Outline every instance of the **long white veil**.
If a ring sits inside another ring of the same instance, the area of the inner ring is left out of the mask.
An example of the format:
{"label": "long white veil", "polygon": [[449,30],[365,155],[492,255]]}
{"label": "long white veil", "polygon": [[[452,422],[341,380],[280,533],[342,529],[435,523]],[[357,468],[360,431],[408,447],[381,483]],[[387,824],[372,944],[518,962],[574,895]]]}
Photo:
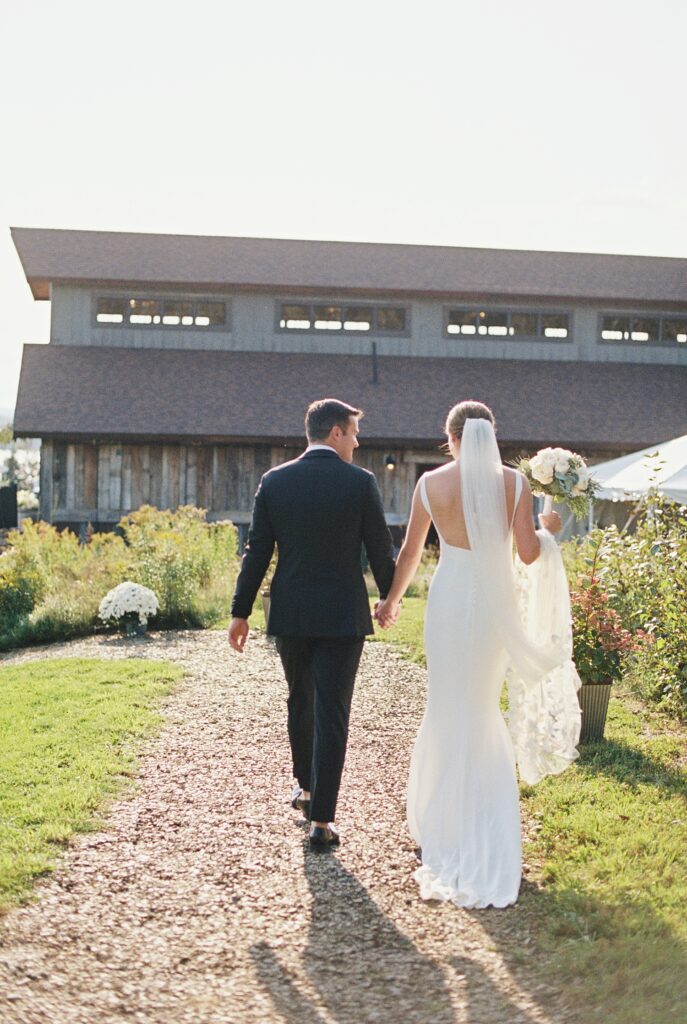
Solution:
{"label": "long white veil", "polygon": [[579,739],[580,713],[577,692],[580,682],[572,660],[572,637],[569,593],[560,552],[553,536],[545,530],[537,530],[541,548],[539,559],[528,568],[519,563],[516,577],[506,505],[503,468],[492,423],[485,419],[468,419],[463,428],[459,464],[463,510],[470,547],[476,560],[478,580],[492,626],[509,656],[509,724],[522,779],[532,784],[546,774],[561,772],[577,756],[576,745]]}

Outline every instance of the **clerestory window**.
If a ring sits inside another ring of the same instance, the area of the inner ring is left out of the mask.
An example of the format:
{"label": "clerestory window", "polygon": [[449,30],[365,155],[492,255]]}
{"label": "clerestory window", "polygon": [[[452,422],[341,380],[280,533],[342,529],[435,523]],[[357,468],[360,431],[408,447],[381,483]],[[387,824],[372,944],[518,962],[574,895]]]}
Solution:
{"label": "clerestory window", "polygon": [[96,323],[102,325],[115,325],[139,327],[185,327],[192,328],[227,327],[227,302],[204,298],[194,299],[178,299],[156,298],[144,296],[130,297],[121,297],[102,297],[97,299],[95,317]]}
{"label": "clerestory window", "polygon": [[351,305],[336,303],[331,304],[290,302],[278,304],[277,323],[279,331],[362,333],[389,335],[406,335],[409,319],[407,308],[400,306],[359,304]]}
{"label": "clerestory window", "polygon": [[660,344],[667,345],[680,344],[687,345],[687,315],[668,314],[664,315],[614,314],[601,316],[599,322],[599,341],[605,343],[644,344]]}
{"label": "clerestory window", "polygon": [[523,338],[539,338],[554,340],[565,340],[570,338],[570,314],[566,312],[503,310],[488,309],[477,307],[461,307],[448,309],[445,324],[445,333],[450,336],[502,339]]}

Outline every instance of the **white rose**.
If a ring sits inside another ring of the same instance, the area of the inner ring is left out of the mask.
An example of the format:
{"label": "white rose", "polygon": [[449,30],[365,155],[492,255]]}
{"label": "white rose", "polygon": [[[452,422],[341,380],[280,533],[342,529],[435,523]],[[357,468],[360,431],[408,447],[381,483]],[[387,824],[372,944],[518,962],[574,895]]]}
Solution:
{"label": "white rose", "polygon": [[534,479],[543,484],[549,484],[553,481],[554,475],[554,468],[552,463],[547,459],[541,459],[538,455],[533,458],[530,464],[532,475]]}
{"label": "white rose", "polygon": [[555,472],[561,474],[566,474],[570,468],[570,461],[572,457],[572,453],[568,450],[559,447],[552,449],[552,456],[554,460]]}

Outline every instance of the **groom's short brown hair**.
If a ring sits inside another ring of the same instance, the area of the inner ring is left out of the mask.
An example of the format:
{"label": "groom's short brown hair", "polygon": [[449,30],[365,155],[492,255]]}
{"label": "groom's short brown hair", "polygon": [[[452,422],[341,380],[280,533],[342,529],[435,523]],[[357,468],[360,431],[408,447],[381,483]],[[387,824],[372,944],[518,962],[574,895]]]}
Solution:
{"label": "groom's short brown hair", "polygon": [[325,440],[334,426],[338,425],[345,432],[349,425],[350,417],[362,418],[363,411],[337,399],[326,398],[312,402],[308,408],[305,419],[305,431],[308,441],[312,443]]}

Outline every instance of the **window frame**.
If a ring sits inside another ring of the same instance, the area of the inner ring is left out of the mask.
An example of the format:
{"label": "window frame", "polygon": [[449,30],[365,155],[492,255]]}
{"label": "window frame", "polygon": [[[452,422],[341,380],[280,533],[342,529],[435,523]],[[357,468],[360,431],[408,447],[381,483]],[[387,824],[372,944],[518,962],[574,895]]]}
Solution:
{"label": "window frame", "polygon": [[[131,289],[125,293],[100,291],[92,295],[92,325],[98,329],[145,331],[149,332],[154,330],[207,333],[211,332],[232,333],[232,317],[231,300],[225,296],[220,296],[209,294],[192,294],[148,292],[143,289]],[[126,320],[121,323],[98,321],[98,305],[101,300],[116,300],[119,299],[128,305],[131,299],[159,302],[161,307],[160,323],[140,324]],[[165,302],[191,302],[193,306],[193,315],[195,320],[198,303],[208,302],[224,304],[225,322],[221,324],[164,324]]]}
{"label": "window frame", "polygon": [[[687,349],[687,341],[683,342],[663,339],[663,321],[684,320],[687,328],[687,311],[674,313],[670,312],[653,311],[631,309],[599,311],[597,319],[596,344],[603,346],[626,346],[634,348],[646,349],[665,348],[675,350]],[[630,322],[630,334],[632,329],[632,322],[636,319],[656,319],[659,323],[659,338],[655,341],[642,341],[629,339],[606,339],[602,337],[603,321],[607,318],[622,318],[627,318]]]}
{"label": "window frame", "polygon": [[[443,336],[445,340],[467,342],[515,343],[532,342],[560,345],[574,343],[574,318],[572,309],[529,307],[525,304],[514,304],[507,306],[485,303],[457,304],[444,304],[443,313]],[[479,334],[479,328],[475,334],[462,334],[448,331],[451,312],[481,312],[504,315],[508,318],[508,331],[512,325],[512,315],[517,314],[536,316],[537,334]],[[546,337],[541,332],[541,316],[560,316],[568,318],[568,335],[562,338]]]}
{"label": "window frame", "polygon": [[[274,318],[274,333],[280,336],[300,335],[321,337],[359,339],[368,337],[383,338],[409,338],[412,334],[411,314],[412,305],[400,304],[389,301],[372,302],[368,300],[316,298],[317,297],[301,298],[290,297],[275,299]],[[309,306],[311,326],[306,328],[290,328],[280,326],[282,307],[289,306]],[[319,329],[314,327],[314,318],[311,311],[316,307],[337,307],[342,309],[342,329]],[[405,315],[405,328],[401,331],[379,329],[376,325],[376,311],[380,308],[389,308],[402,309]],[[371,329],[366,331],[346,330],[343,325],[345,321],[345,310],[352,307],[371,310]]]}

